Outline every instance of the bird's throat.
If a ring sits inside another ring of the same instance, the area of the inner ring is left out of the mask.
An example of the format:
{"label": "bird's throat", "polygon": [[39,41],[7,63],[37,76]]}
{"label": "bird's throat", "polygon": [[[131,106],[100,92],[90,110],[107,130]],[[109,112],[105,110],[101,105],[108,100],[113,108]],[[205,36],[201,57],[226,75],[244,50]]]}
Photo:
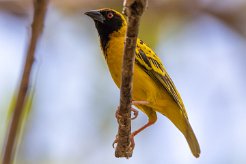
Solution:
{"label": "bird's throat", "polygon": [[101,47],[103,51],[104,55],[106,55],[106,50],[110,39],[108,34],[104,34],[103,36],[103,34],[99,34],[100,37],[100,41]]}

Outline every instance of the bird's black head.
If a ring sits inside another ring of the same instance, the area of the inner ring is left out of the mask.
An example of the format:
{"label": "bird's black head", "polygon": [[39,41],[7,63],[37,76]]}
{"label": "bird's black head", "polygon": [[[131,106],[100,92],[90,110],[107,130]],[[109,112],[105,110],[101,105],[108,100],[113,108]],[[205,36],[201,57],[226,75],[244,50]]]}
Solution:
{"label": "bird's black head", "polygon": [[126,25],[126,21],[123,15],[115,10],[106,8],[107,9],[92,10],[84,13],[93,19],[95,23],[97,29],[101,40],[102,47],[105,51],[105,49],[109,40],[109,36],[114,33],[115,33],[115,36],[118,35],[124,36],[125,34]]}

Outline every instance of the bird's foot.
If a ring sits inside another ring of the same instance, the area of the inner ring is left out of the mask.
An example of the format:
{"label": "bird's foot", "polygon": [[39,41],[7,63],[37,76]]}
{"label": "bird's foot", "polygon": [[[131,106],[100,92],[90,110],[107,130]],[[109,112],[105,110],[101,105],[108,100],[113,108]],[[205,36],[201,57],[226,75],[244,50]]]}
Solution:
{"label": "bird's foot", "polygon": [[[134,108],[131,107],[131,111],[132,111],[134,116],[130,119],[132,120],[136,119],[138,115],[138,111]],[[115,113],[115,116],[117,120],[120,120],[122,117],[119,112],[119,106]]]}
{"label": "bird's foot", "polygon": [[[129,140],[130,138],[130,142],[128,148],[128,152],[132,152],[135,147],[135,143],[134,138],[135,134],[133,133],[131,134]],[[119,138],[117,134],[116,137],[112,145],[113,148],[115,148],[115,143],[116,145],[119,141]]]}
{"label": "bird's foot", "polygon": [[[150,103],[147,101],[132,101],[132,104],[135,105],[146,105]],[[132,120],[136,119],[138,115],[138,111],[134,108],[131,107],[131,111],[132,111],[134,116],[130,119]],[[119,107],[118,107],[115,113],[115,116],[117,120],[121,120],[122,117],[119,112]]]}

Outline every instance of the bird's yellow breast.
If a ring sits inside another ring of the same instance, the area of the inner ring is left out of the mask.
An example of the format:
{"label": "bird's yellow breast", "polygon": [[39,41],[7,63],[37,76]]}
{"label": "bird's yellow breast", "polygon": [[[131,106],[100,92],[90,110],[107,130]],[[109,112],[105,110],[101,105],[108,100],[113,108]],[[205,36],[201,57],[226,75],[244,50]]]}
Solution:
{"label": "bird's yellow breast", "polygon": [[[147,73],[135,63],[134,65],[133,82],[133,93],[132,95],[134,100],[143,100],[147,101],[151,104],[156,104],[157,97],[163,96],[164,95],[159,93],[161,92],[157,92],[155,91],[159,89],[161,90],[159,87]],[[121,80],[121,76],[122,62],[124,46],[124,37],[112,37],[109,42],[105,54],[106,52],[106,60],[109,70],[114,81],[119,88],[120,88]],[[165,103],[165,98],[164,101]]]}
{"label": "bird's yellow breast", "polygon": [[121,81],[121,74],[122,60],[123,56],[124,42],[124,37],[112,37],[109,42],[105,54],[106,52],[106,61],[109,68],[109,70],[114,81],[119,88]]}

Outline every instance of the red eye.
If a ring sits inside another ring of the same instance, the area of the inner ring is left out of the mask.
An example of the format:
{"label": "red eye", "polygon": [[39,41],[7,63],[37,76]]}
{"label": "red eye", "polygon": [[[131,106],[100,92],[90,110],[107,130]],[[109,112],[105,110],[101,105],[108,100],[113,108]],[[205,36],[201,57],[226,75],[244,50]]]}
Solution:
{"label": "red eye", "polygon": [[109,12],[107,15],[107,17],[110,19],[114,17],[112,16],[114,16],[112,12]]}

